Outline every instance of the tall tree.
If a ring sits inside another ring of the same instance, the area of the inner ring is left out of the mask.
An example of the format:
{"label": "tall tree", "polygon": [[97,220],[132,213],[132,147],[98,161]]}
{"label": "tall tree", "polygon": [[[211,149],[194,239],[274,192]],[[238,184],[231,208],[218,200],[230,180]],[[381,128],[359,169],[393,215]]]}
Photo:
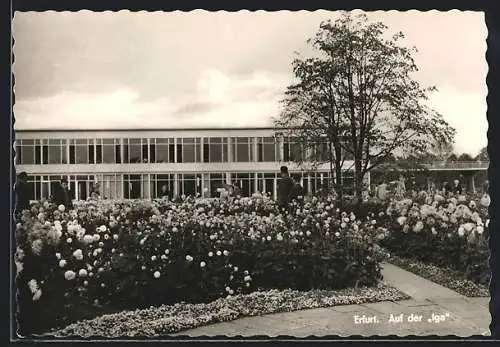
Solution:
{"label": "tall tree", "polygon": [[[384,163],[390,154],[402,159],[409,155],[420,156],[430,151],[437,144],[452,144],[455,132],[439,114],[425,105],[425,101],[434,88],[424,88],[411,76],[417,69],[412,55],[415,50],[398,45],[404,35],[400,32],[387,39],[387,28],[382,22],[370,23],[365,15],[353,16],[346,14],[335,21],[322,22],[316,35],[308,41],[318,54],[313,58],[302,59],[296,58],[293,63],[295,76],[298,82],[288,87],[281,125],[285,125],[294,122],[306,134],[306,130],[329,137],[334,150],[352,156],[354,164],[355,187],[357,198],[361,203],[363,179],[369,171]],[[337,167],[338,163],[334,161],[333,166]],[[333,138],[341,136],[342,140]]]}
{"label": "tall tree", "polygon": [[474,159],[471,155],[467,153],[464,153],[459,156],[458,155],[457,161],[465,162],[469,162],[474,161]]}
{"label": "tall tree", "polygon": [[483,147],[480,151],[478,155],[476,156],[475,160],[478,161],[489,161],[489,155],[487,149],[487,147]]}

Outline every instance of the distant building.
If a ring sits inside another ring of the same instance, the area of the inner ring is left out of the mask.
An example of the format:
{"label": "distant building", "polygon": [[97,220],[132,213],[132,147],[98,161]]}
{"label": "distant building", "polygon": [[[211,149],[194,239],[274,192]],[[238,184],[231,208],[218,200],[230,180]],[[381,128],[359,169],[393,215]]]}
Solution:
{"label": "distant building", "polygon": [[[266,192],[275,198],[280,165],[287,165],[291,173],[300,174],[302,184],[307,195],[330,189],[330,164],[324,164],[314,169],[300,169],[293,160],[302,154],[301,146],[292,139],[276,134],[273,128],[214,128],[209,129],[175,129],[85,130],[16,130],[16,171],[27,171],[32,189],[32,200],[38,200],[49,197],[58,181],[63,177],[67,178],[77,200],[87,199],[93,183],[99,182],[101,197],[113,199],[155,198],[160,195],[161,187],[165,185],[171,196],[199,194],[204,197],[218,196],[217,191],[224,183],[238,183],[243,195],[248,196],[256,192]],[[344,171],[343,181],[348,193],[353,191],[353,173],[351,169]],[[353,168],[352,161],[345,161],[344,167]]]}

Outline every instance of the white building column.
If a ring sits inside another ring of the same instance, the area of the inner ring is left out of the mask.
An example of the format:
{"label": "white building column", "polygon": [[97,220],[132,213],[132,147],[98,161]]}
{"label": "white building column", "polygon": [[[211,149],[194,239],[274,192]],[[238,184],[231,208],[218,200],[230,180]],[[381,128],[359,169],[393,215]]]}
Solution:
{"label": "white building column", "polygon": [[254,173],[254,193],[258,193],[259,192],[258,185],[258,174],[256,173]]}
{"label": "white building column", "polygon": [[67,160],[66,164],[70,164],[70,140],[64,140],[65,145],[66,157],[66,162]]}
{"label": "white building column", "polygon": [[258,162],[258,150],[257,139],[256,137],[252,137],[252,146],[254,162]]}
{"label": "white building column", "polygon": [[273,180],[273,199],[277,200],[277,179],[276,176]]}
{"label": "white building column", "polygon": [[174,162],[176,163],[178,162],[177,153],[177,140],[178,140],[175,136],[174,138]]}
{"label": "white building column", "polygon": [[[119,139],[120,151],[121,163],[126,163],[127,161],[126,157],[125,159],[124,156],[124,139],[122,138]],[[122,177],[122,183],[123,181],[123,175]],[[123,189],[123,183],[122,185],[122,191]],[[122,195],[123,197],[123,194]]]}
{"label": "white building column", "polygon": [[307,175],[307,187],[309,195],[313,194],[312,193],[312,186],[311,177],[309,173]]}
{"label": "white building column", "polygon": [[[175,173],[173,174],[174,178],[174,197],[178,197],[179,195],[179,174]],[[175,140],[174,142],[174,147],[175,145]]]}
{"label": "white building column", "polygon": [[280,162],[283,162],[284,160],[284,137],[283,135],[279,135],[277,139],[279,142],[279,156]]}
{"label": "white building column", "polygon": [[[116,180],[118,181],[114,183],[117,184],[118,187],[117,192],[118,194],[117,198],[122,199],[124,199],[124,175],[122,174],[118,175],[116,175]],[[123,149],[122,150],[123,152]],[[123,156],[122,157],[123,159]]]}
{"label": "white building column", "polygon": [[232,143],[230,135],[228,138],[227,136],[228,153],[228,158],[227,162],[231,163],[232,161],[233,163],[232,147]]}
{"label": "white building column", "polygon": [[200,140],[200,146],[201,146],[200,150],[200,154],[201,158],[199,158],[199,162],[202,163],[203,163],[204,157],[204,137],[201,137]]}
{"label": "white building column", "polygon": [[225,178],[226,184],[231,184],[231,174],[230,172],[226,172],[225,174]]}
{"label": "white building column", "polygon": [[476,193],[475,180],[475,174],[472,174],[471,179],[471,183],[473,195],[474,194]]}
{"label": "white building column", "polygon": [[150,178],[151,175],[149,174],[144,174],[146,175],[142,175],[142,177],[141,182],[142,180],[143,195],[145,199],[151,199]]}
{"label": "white building column", "polygon": [[[151,163],[151,159],[150,144],[151,139],[148,136],[147,141],[147,162],[150,163]],[[142,152],[142,147],[141,150]]]}

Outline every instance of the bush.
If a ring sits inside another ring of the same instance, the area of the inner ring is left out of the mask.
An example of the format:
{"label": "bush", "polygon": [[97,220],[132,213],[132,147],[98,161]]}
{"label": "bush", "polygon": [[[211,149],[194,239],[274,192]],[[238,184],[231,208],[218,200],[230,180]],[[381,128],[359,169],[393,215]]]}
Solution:
{"label": "bush", "polygon": [[423,262],[460,271],[464,274],[464,278],[483,285],[489,282],[490,274],[488,260],[489,255],[488,238],[488,214],[487,207],[475,200],[465,196],[446,199],[439,195],[429,197],[421,195],[416,201],[409,199],[391,202],[388,206],[386,224],[391,233],[382,243],[388,250],[397,255],[406,258],[410,257]]}
{"label": "bush", "polygon": [[289,288],[293,289],[340,288],[375,285],[380,276],[379,262],[384,256],[377,243],[388,233],[370,216],[361,221],[352,214],[336,210],[330,198],[293,205],[287,213],[279,213],[273,201],[266,198],[244,198],[228,202],[214,200],[190,199],[179,202],[157,201],[104,201],[75,204],[75,210],[69,211],[46,202],[37,204],[23,214],[16,230],[18,245],[16,256],[18,279],[21,330],[24,334],[44,331],[103,313],[187,301],[194,303],[208,302],[224,296],[250,292],[256,289]]}

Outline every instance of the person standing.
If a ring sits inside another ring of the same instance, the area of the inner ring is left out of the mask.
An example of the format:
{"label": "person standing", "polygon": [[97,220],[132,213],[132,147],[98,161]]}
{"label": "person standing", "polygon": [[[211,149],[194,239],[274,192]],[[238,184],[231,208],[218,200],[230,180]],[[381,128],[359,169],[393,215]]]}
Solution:
{"label": "person standing", "polygon": [[388,193],[388,188],[385,178],[380,185],[378,187],[377,192],[377,198],[383,201],[387,199]]}
{"label": "person standing", "polygon": [[66,178],[62,178],[64,179],[61,179],[59,188],[56,191],[54,195],[54,203],[65,206],[66,209],[69,210],[73,209],[73,205],[72,201],[73,199],[73,195],[71,191],[68,186],[68,182]]}
{"label": "person standing", "polygon": [[278,206],[282,209],[287,209],[290,199],[291,192],[294,187],[294,183],[289,174],[287,166],[281,166],[280,171],[281,178],[278,182],[277,193]]}
{"label": "person standing", "polygon": [[95,200],[99,200],[100,198],[100,191],[99,187],[101,186],[97,182],[93,184],[89,195],[91,199]]}
{"label": "person standing", "polygon": [[232,192],[232,196],[238,198],[242,197],[241,196],[241,188],[240,188],[238,183],[236,182],[234,182],[232,186],[233,187]]}
{"label": "person standing", "polygon": [[161,186],[159,194],[158,194],[160,199],[168,199],[169,197],[169,193],[166,185],[165,184]]}
{"label": "person standing", "polygon": [[16,201],[15,214],[17,216],[24,210],[30,209],[30,202],[29,195],[30,197],[29,187],[27,181],[27,177],[28,177],[26,172],[20,172],[17,177],[17,181],[15,184]]}
{"label": "person standing", "polygon": [[395,194],[395,198],[399,200],[401,200],[403,199],[406,192],[404,177],[401,175],[399,178],[399,179],[396,184]]}
{"label": "person standing", "polygon": [[458,179],[455,179],[453,183],[453,186],[452,190],[453,194],[460,195],[462,194],[463,190],[461,183]]}

